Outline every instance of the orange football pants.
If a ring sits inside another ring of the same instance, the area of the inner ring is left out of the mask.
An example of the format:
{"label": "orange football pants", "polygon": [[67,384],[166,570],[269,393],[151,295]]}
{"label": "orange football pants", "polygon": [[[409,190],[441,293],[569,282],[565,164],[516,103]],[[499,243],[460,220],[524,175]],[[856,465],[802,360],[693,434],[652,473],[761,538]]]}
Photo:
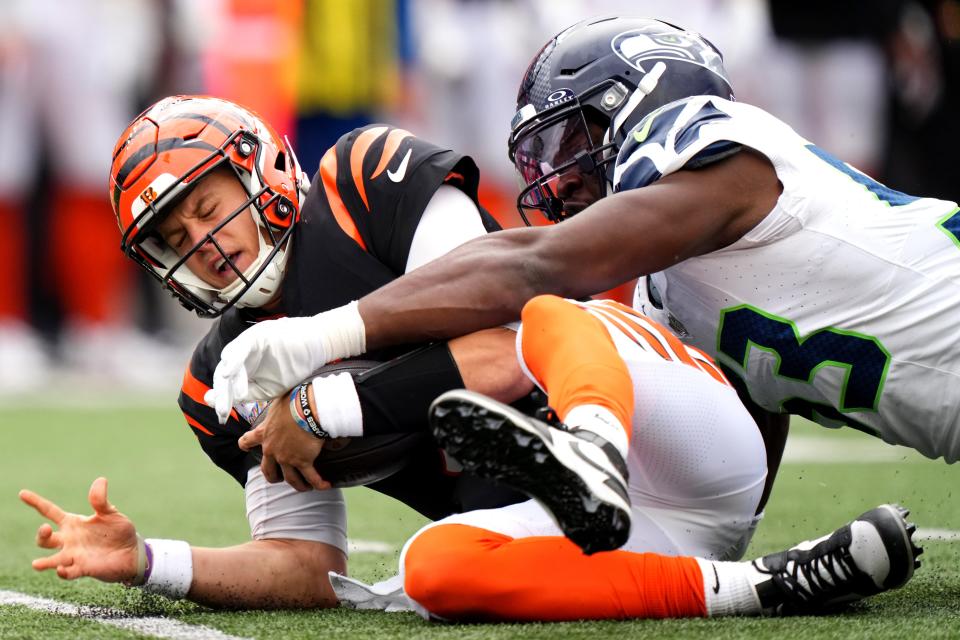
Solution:
{"label": "orange football pants", "polygon": [[404,561],[406,594],[436,616],[451,620],[520,621],[561,621],[598,619],[703,617],[707,615],[702,574],[696,560],[688,557],[672,557],[616,550],[587,555],[565,537],[534,537],[517,539],[481,528],[459,524],[442,524],[424,530],[410,543]]}

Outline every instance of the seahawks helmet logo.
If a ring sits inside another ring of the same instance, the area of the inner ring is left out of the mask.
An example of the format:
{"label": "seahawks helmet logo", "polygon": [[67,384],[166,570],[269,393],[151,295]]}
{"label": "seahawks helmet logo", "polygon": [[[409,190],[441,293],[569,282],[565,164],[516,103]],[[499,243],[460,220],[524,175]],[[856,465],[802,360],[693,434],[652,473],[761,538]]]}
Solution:
{"label": "seahawks helmet logo", "polygon": [[638,29],[633,29],[615,36],[611,42],[614,53],[626,62],[645,74],[649,69],[643,66],[645,61],[669,59],[687,62],[707,68],[729,82],[722,64],[722,59],[718,52],[697,34],[691,32],[667,31],[663,25],[653,25]]}

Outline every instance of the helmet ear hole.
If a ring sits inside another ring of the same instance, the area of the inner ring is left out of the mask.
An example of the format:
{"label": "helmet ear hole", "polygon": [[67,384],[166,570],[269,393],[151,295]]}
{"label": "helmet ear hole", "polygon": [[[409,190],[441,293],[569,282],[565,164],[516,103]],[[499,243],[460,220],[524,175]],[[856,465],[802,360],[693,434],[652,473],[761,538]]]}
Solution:
{"label": "helmet ear hole", "polygon": [[286,157],[284,151],[278,151],[274,164],[274,169],[281,172],[286,170]]}

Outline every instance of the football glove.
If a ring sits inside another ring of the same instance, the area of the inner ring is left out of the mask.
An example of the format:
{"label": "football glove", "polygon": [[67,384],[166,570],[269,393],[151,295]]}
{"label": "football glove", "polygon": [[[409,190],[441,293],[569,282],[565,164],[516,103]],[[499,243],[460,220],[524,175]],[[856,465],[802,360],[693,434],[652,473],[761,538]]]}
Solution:
{"label": "football glove", "polygon": [[215,410],[221,424],[225,424],[235,404],[246,402],[271,400],[288,391],[318,368],[331,361],[363,354],[366,342],[365,327],[355,301],[344,306],[309,317],[284,318],[259,322],[245,331],[224,347],[213,377],[213,388],[205,394],[205,402]]}

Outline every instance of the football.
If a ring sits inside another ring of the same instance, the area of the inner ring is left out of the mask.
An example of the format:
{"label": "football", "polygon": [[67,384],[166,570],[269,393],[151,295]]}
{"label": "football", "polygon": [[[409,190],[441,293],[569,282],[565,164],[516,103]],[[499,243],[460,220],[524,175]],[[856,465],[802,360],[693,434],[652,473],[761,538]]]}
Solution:
{"label": "football", "polygon": [[[341,488],[366,485],[387,478],[401,469],[408,463],[417,447],[423,445],[428,436],[425,432],[417,432],[361,437],[334,438],[327,441],[315,461],[314,465],[321,477],[337,488]],[[323,366],[306,379],[311,381],[314,377],[347,371],[355,377],[376,367],[382,363],[368,360],[346,360]],[[253,424],[258,425],[266,414],[264,409]],[[259,447],[253,452],[258,460],[263,456]]]}

